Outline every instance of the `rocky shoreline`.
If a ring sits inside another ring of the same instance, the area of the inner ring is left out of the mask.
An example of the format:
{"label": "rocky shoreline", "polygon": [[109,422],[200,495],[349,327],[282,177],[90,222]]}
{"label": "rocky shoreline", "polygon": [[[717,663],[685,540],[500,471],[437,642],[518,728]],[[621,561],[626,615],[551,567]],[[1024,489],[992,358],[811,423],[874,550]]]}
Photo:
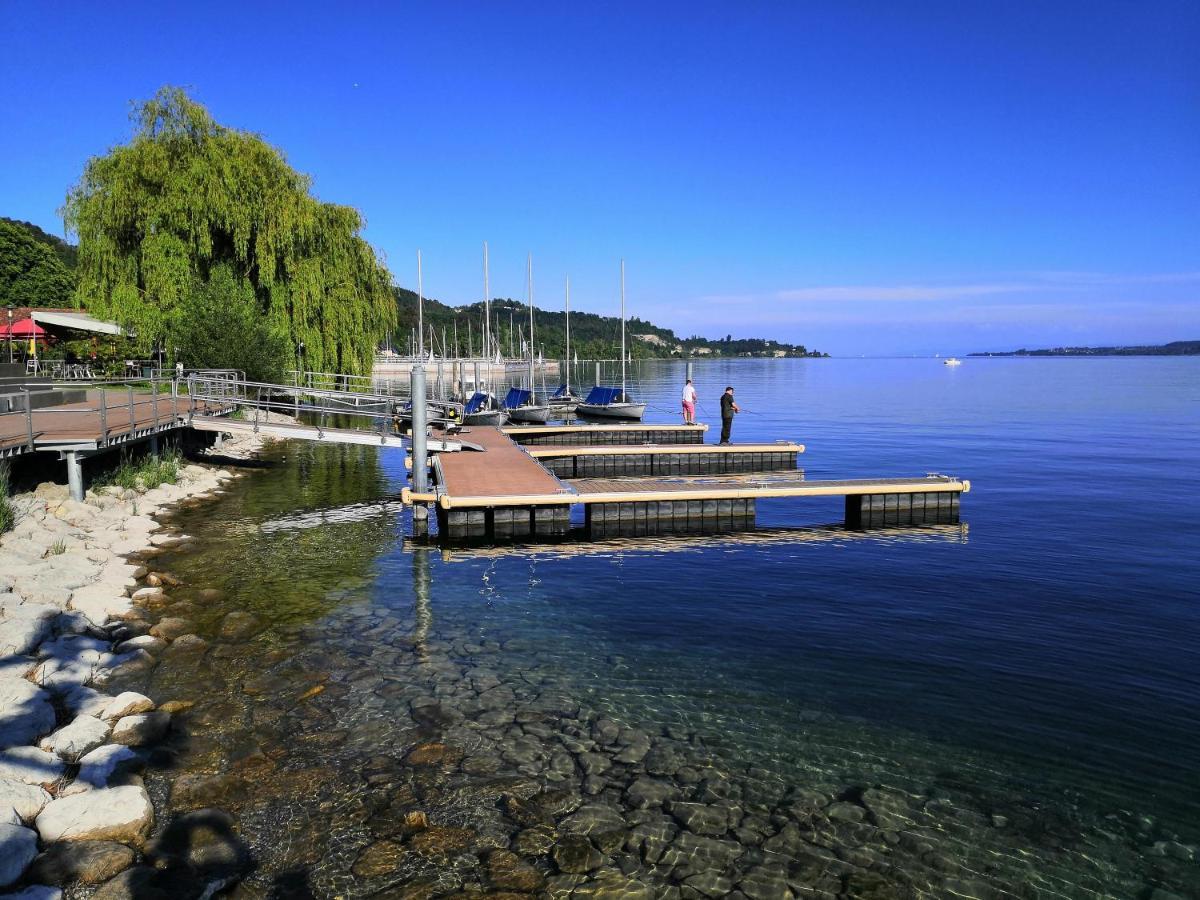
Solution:
{"label": "rocky shoreline", "polygon": [[[169,575],[154,572],[144,563],[165,548],[186,542],[186,536],[166,533],[155,517],[179,503],[214,498],[236,474],[224,468],[185,463],[176,483],[140,490],[103,487],[88,491],[83,503],[70,500],[66,486],[43,482],[33,492],[9,498],[17,515],[13,528],[0,537],[0,888],[5,898],[52,900],[74,885],[104,882],[157,851],[146,843],[154,825],[154,808],[141,775],[154,746],[170,729],[172,715],[186,704],[160,703],[134,691],[105,691],[108,686],[156,666],[161,656],[191,652],[204,646],[183,617],[165,617],[152,626],[150,610],[162,601]],[[219,453],[229,459],[250,458],[266,441],[251,435],[226,441]],[[106,896],[128,896],[128,891],[113,889]]]}

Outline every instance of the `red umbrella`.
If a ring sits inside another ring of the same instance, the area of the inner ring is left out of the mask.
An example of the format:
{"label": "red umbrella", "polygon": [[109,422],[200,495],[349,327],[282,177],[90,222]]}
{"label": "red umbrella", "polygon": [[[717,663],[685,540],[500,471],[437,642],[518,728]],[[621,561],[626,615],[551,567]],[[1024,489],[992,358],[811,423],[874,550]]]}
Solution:
{"label": "red umbrella", "polygon": [[11,333],[12,337],[26,338],[33,337],[44,337],[46,334],[46,330],[31,319],[24,319],[12,325],[11,330],[6,327],[3,332],[6,337]]}

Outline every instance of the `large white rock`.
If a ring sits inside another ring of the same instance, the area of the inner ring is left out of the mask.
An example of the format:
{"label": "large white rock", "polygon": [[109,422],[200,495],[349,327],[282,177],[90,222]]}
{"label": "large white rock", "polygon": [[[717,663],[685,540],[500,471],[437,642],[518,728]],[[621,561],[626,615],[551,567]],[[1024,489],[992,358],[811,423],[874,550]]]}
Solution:
{"label": "large white rock", "polygon": [[10,656],[0,657],[0,680],[7,679],[22,679],[32,672],[37,665],[37,661],[30,656]]}
{"label": "large white rock", "polygon": [[22,602],[16,594],[4,594],[0,604],[0,658],[31,653],[49,636],[53,621],[60,611],[59,607],[48,604]]}
{"label": "large white rock", "polygon": [[127,746],[116,744],[107,744],[92,751],[81,759],[79,771],[73,782],[59,792],[59,796],[64,797],[90,790],[109,787],[115,775],[122,775],[127,772],[135,771],[141,767],[141,756]]}
{"label": "large white rock", "polygon": [[22,746],[0,751],[0,779],[13,780],[35,785],[52,783],[62,776],[65,766],[64,762],[55,754],[30,746]]}
{"label": "large white rock", "polygon": [[108,724],[90,715],[80,715],[67,725],[44,738],[39,745],[42,749],[55,753],[70,763],[103,744],[108,736],[110,728]]}
{"label": "large white rock", "polygon": [[85,685],[78,685],[60,693],[59,698],[70,712],[76,715],[87,715],[100,718],[104,710],[111,701],[111,697]]}
{"label": "large white rock", "polygon": [[15,811],[18,821],[31,821],[51,799],[50,794],[40,786],[9,779],[0,779],[0,815],[9,810]]}
{"label": "large white rock", "polygon": [[29,828],[7,824],[0,824],[0,886],[6,886],[18,880],[37,854],[37,835]]}
{"label": "large white rock", "polygon": [[123,587],[115,582],[102,581],[87,585],[72,592],[69,604],[70,608],[86,615],[89,620],[97,625],[103,625],[108,619],[128,612],[132,605]]}
{"label": "large white rock", "polygon": [[130,690],[116,695],[105,707],[101,717],[110,721],[124,716],[147,712],[155,708],[154,702],[144,695]]}
{"label": "large white rock", "polygon": [[117,787],[97,789],[54,800],[43,809],[36,819],[36,827],[43,841],[48,842],[63,840],[109,840],[138,843],[145,837],[153,822],[153,808],[145,789],[139,786],[129,785]]}
{"label": "large white rock", "polygon": [[54,727],[55,716],[48,692],[23,679],[15,678],[2,678],[0,682],[0,749],[31,743]]}

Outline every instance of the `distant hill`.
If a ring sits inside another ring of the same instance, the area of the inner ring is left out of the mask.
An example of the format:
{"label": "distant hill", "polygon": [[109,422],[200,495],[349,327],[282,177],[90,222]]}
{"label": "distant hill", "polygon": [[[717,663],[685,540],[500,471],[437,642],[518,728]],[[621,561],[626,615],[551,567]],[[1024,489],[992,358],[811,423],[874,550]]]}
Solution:
{"label": "distant hill", "polygon": [[0,216],[0,223],[6,223],[20,227],[27,231],[35,240],[51,248],[67,268],[72,269],[77,267],[78,247],[55,235],[50,234],[32,223]]}
{"label": "distant hill", "polygon": [[1030,350],[1026,349],[1004,352],[996,352],[970,353],[971,357],[1040,357],[1053,356],[1057,357],[1078,356],[1175,356],[1200,355],[1200,340],[1196,341],[1177,341],[1162,345],[1142,346],[1088,347],[1065,347]]}
{"label": "distant hill", "polygon": [[76,256],[74,247],[29,223],[0,217],[0,307],[11,305],[22,307],[67,307],[72,305],[76,282],[75,266]]}
{"label": "distant hill", "polygon": [[[734,338],[730,335],[714,340],[696,336],[680,338],[671,330],[636,317],[627,321],[627,351],[636,359],[688,356],[705,357],[820,357],[828,355],[797,345],[761,338]],[[484,310],[482,301],[456,308],[425,297],[424,318],[428,343],[428,328],[433,327],[437,353],[442,353],[443,332],[448,349],[455,352],[455,327],[457,322],[457,352],[465,355],[469,349],[480,352]],[[620,318],[572,311],[570,319],[572,353],[583,359],[619,358]],[[529,310],[523,302],[510,299],[495,299],[491,304],[493,334],[504,356],[521,356],[521,337],[528,334]],[[536,344],[547,358],[561,358],[565,353],[565,312],[535,309]],[[416,327],[418,298],[415,292],[397,287],[398,325],[393,343],[397,352],[407,352],[409,340]]]}

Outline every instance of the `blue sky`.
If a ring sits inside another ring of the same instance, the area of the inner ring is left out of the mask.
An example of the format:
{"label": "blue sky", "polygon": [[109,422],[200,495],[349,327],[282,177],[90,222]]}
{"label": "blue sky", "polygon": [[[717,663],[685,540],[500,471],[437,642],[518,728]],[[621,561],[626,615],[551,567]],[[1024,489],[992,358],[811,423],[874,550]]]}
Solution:
{"label": "blue sky", "polygon": [[533,252],[538,305],[561,305],[563,275],[570,274],[575,308],[616,312],[619,257],[627,258],[629,310],[685,334],[769,336],[843,354],[942,353],[1064,344],[1153,342],[1200,337],[1200,4],[1194,2],[968,3],[681,3],[579,4],[25,3],[0,0],[0,212],[61,232],[56,212],[87,158],[129,137],[128,104],[167,83],[187,86],[223,123],[261,133],[313,178],[319,197],[359,208],[398,282],[415,287],[415,252],[422,249],[426,293],[456,304],[481,298],[481,241],[491,244],[493,294],[522,296],[525,253]]}

